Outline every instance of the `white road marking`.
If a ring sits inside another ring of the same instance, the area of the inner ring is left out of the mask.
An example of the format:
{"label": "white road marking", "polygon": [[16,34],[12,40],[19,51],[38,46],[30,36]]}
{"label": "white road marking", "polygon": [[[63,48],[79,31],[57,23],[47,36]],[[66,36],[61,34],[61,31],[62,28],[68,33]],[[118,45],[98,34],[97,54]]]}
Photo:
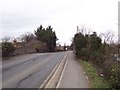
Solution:
{"label": "white road marking", "polygon": [[66,67],[68,58],[67,57],[66,62],[65,64],[62,72],[60,78],[56,87],[57,88],[59,88],[63,75]]}

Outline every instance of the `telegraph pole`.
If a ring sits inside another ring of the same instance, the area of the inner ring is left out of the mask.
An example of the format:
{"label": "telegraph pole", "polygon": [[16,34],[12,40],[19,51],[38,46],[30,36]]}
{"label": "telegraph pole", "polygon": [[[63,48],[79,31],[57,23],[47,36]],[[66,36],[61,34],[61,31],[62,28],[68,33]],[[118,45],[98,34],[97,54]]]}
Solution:
{"label": "telegraph pole", "polygon": [[79,26],[77,26],[77,33],[79,33]]}

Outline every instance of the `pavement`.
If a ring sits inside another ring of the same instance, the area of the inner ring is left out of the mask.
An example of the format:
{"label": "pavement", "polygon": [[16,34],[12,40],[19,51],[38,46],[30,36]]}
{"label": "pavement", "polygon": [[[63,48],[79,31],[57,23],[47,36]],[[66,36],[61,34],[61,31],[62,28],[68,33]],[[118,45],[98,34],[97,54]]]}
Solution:
{"label": "pavement", "polygon": [[85,75],[84,76],[84,72],[81,65],[80,65],[79,61],[76,61],[75,59],[72,51],[69,51],[68,53],[68,57],[66,65],[61,76],[60,81],[59,79],[59,84],[57,88],[89,88],[88,80],[87,79]]}

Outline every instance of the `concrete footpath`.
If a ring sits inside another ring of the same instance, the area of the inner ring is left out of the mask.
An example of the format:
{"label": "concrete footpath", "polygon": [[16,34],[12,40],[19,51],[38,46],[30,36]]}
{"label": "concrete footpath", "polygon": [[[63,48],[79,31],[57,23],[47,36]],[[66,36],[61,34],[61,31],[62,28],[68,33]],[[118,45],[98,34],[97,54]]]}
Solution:
{"label": "concrete footpath", "polygon": [[59,82],[58,85],[57,89],[58,88],[89,88],[88,80],[87,79],[85,75],[84,74],[84,70],[83,72],[82,65],[81,67],[79,61],[76,61],[74,58],[73,52],[71,51],[68,52],[68,57],[67,62],[65,68],[66,69],[64,69]]}

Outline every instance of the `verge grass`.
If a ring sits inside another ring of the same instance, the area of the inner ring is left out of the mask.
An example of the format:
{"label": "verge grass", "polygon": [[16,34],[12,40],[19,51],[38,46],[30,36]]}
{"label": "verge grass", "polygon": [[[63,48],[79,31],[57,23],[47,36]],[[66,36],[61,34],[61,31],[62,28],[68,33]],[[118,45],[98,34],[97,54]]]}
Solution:
{"label": "verge grass", "polygon": [[104,78],[97,74],[97,70],[96,69],[92,64],[92,63],[82,60],[80,60],[81,65],[82,64],[87,76],[88,76],[90,84],[90,87],[93,88],[110,88],[110,85],[109,84]]}

